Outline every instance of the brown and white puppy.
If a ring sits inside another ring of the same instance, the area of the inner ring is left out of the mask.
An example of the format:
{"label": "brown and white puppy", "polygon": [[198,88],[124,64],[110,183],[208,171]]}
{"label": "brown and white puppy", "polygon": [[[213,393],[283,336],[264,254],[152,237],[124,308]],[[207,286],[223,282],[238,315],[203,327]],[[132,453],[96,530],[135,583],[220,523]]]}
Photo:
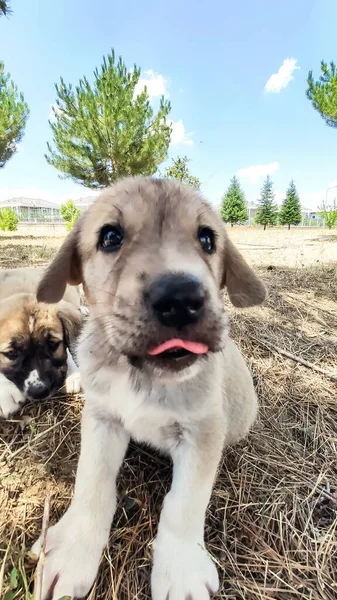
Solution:
{"label": "brown and white puppy", "polygon": [[[174,466],[172,487],[165,499],[154,549],[154,562],[151,580],[153,600],[207,600],[218,588],[217,569],[204,548],[204,524],[205,514],[223,447],[243,438],[256,418],[257,402],[250,374],[240,353],[228,336],[228,325],[221,290],[226,287],[233,305],[247,307],[263,302],[265,288],[227,237],[220,219],[198,192],[172,181],[147,178],[135,178],[122,181],[104,192],[77,224],[48,270],[38,289],[39,301],[59,302],[68,283],[83,284],[90,307],[90,315],[82,333],[78,353],[82,382],[86,400],[82,420],[81,450],[73,499],[69,509],[57,524],[49,529],[47,534],[42,597],[55,600],[63,596],[82,597],[88,593],[94,581],[116,507],[116,478],[131,436],[172,455]],[[32,550],[39,553],[39,540]]]}
{"label": "brown and white puppy", "polygon": [[79,332],[82,322],[82,316],[80,306],[80,296],[78,288],[67,287],[62,300],[58,303],[53,305],[37,302],[36,289],[46,269],[22,268],[20,269],[0,270],[0,416],[6,418],[15,413],[26,400],[38,401],[49,398],[64,386],[66,391],[70,393],[79,391],[80,387],[79,371],[68,349]]}

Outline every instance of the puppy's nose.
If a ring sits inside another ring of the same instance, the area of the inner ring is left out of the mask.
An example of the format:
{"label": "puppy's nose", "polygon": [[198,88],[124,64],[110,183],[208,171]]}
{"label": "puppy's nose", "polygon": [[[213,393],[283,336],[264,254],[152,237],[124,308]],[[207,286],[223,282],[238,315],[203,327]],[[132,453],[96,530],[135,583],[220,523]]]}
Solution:
{"label": "puppy's nose", "polygon": [[197,278],[178,273],[173,273],[158,277],[151,285],[147,296],[152,309],[160,323],[168,327],[172,327],[180,329],[187,325],[197,322],[202,316],[204,312],[205,294],[202,286],[200,282]]}
{"label": "puppy's nose", "polygon": [[50,386],[46,384],[41,382],[39,385],[36,385],[32,384],[27,387],[27,396],[32,400],[41,400],[46,399],[49,395],[51,390]]}

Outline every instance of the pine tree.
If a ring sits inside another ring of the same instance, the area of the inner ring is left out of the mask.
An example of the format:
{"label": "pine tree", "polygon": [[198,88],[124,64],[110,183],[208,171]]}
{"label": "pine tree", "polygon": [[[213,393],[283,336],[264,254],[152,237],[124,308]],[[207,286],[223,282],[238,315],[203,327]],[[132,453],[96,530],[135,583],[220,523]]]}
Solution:
{"label": "pine tree", "polygon": [[328,126],[337,127],[337,68],[334,62],[330,62],[330,69],[325,61],[321,61],[321,68],[322,74],[318,81],[314,81],[312,71],[309,72],[307,81],[308,87],[306,94],[308,98],[312,103],[314,109],[318,111]]}
{"label": "pine tree", "polygon": [[13,13],[12,12],[10,8],[10,2],[7,0],[0,0],[0,16],[8,16]]}
{"label": "pine tree", "polygon": [[302,219],[300,199],[299,198],[294,181],[292,180],[289,185],[288,189],[286,193],[286,197],[283,201],[279,215],[279,221],[281,225],[288,225],[289,230],[291,225],[297,225],[301,223]]}
{"label": "pine tree", "polygon": [[273,183],[268,175],[265,180],[261,190],[261,197],[259,200],[259,205],[256,216],[255,221],[257,225],[263,225],[265,231],[267,225],[275,226],[277,222],[278,214],[278,210],[277,206],[274,201],[275,195],[273,188]]}
{"label": "pine tree", "polygon": [[177,157],[176,159],[172,159],[172,163],[170,167],[166,168],[164,175],[165,178],[176,179],[199,190],[201,185],[201,183],[199,179],[191,174],[186,164],[191,161],[185,156],[183,157]]}
{"label": "pine tree", "polygon": [[10,74],[5,73],[4,63],[0,61],[0,168],[3,168],[8,160],[14,155],[17,150],[17,146],[23,136],[26,123],[29,113],[28,105],[25,102],[23,94],[18,92],[17,88],[14,83],[10,79]]}
{"label": "pine tree", "polygon": [[53,108],[55,121],[50,123],[56,151],[48,144],[49,153],[46,157],[47,161],[63,173],[65,178],[71,178],[76,182],[90,188],[103,188],[123,177],[142,174],[151,175],[155,173],[159,164],[165,159],[169,145],[172,128],[166,119],[171,107],[169,102],[161,97],[159,109],[155,115],[150,103],[146,88],[138,96],[135,89],[139,80],[141,71],[136,65],[130,72],[120,57],[117,63],[113,51],[103,61],[100,72],[97,68],[94,73],[94,84],[90,85],[85,77],[79,81],[79,85],[73,90],[72,85],[67,85],[61,77],[60,85],[56,84],[57,100]]}
{"label": "pine tree", "polygon": [[241,188],[238,178],[234,175],[223,198],[220,212],[223,222],[230,223],[233,228],[234,224],[247,222],[248,216],[244,194]]}

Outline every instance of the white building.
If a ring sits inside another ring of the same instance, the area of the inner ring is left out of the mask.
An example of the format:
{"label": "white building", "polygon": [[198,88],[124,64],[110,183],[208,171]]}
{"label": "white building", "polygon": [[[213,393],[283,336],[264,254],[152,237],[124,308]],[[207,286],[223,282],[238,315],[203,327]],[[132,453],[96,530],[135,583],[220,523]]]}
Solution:
{"label": "white building", "polygon": [[9,207],[13,209],[21,222],[58,222],[63,221],[60,212],[60,205],[46,200],[29,198],[21,197],[0,201],[0,209]]}
{"label": "white building", "polygon": [[74,205],[81,210],[81,212],[85,211],[93,202],[97,197],[98,196],[89,196],[87,197],[81,198],[77,200],[74,201]]}

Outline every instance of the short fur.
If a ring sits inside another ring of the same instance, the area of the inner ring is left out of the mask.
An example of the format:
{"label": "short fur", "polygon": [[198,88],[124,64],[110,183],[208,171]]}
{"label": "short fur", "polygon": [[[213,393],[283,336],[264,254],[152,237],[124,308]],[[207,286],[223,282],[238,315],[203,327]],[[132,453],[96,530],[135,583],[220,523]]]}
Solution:
{"label": "short fur", "polygon": [[0,270],[0,416],[7,418],[16,412],[27,399],[33,400],[44,399],[53,395],[64,386],[68,392],[80,391],[79,373],[70,353],[69,348],[79,333],[83,321],[80,306],[80,296],[78,288],[66,287],[63,300],[53,305],[37,302],[36,295],[37,287],[46,269],[39,268]]}
{"label": "short fur", "polygon": [[[83,284],[90,307],[90,316],[81,336],[78,355],[86,401],[82,419],[81,450],[73,499],[69,509],[58,524],[48,530],[42,597],[56,599],[62,596],[83,597],[92,586],[116,507],[116,478],[130,438],[145,442],[171,455],[174,465],[172,488],[165,499],[154,549],[154,562],[151,580],[153,600],[207,600],[218,588],[217,570],[204,548],[203,534],[205,514],[223,447],[244,437],[256,418],[257,402],[250,374],[240,353],[228,336],[228,321],[221,292],[225,285],[234,306],[246,307],[261,303],[265,297],[265,288],[227,237],[222,222],[200,194],[173,181],[144,178],[126,179],[105,191],[80,220],[49,268],[39,287],[38,298],[46,303],[60,300],[68,283]],[[205,310],[202,318],[178,331],[160,324],[145,300],[154,281],[164,274],[184,274],[201,281],[205,296]],[[173,368],[149,357],[149,348],[177,337],[206,344],[210,350],[184,367]],[[124,242],[119,252],[107,253],[101,251],[98,244],[100,230],[107,224],[118,225],[124,229]],[[216,239],[216,252],[205,254],[197,237],[200,226],[212,228]],[[40,547],[37,541],[33,551],[38,552]]]}

